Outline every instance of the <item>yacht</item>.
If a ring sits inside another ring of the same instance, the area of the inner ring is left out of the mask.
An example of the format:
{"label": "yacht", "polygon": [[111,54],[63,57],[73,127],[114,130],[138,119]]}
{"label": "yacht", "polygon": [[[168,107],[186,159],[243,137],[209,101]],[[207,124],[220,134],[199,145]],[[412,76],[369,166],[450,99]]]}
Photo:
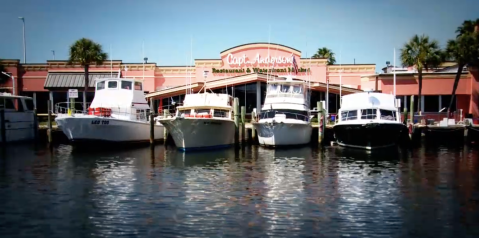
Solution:
{"label": "yacht", "polygon": [[[94,141],[109,142],[147,142],[150,138],[150,124],[149,120],[150,108],[145,98],[143,88],[142,82],[133,79],[115,78],[102,78],[95,80],[95,94],[87,113],[80,110],[76,110],[75,103],[58,103],[55,107],[55,112],[57,116],[55,120],[58,126],[68,138],[71,142],[90,142]],[[154,132],[155,140],[164,140],[164,127],[161,125],[154,125]]]}
{"label": "yacht", "polygon": [[368,150],[393,146],[398,145],[403,137],[403,133],[407,133],[408,128],[401,121],[401,115],[398,108],[396,99],[394,95],[374,92],[362,92],[353,94],[342,96],[342,102],[341,107],[338,113],[339,119],[333,128],[335,137],[339,146],[359,148]]}
{"label": "yacht", "polygon": [[36,127],[33,106],[33,101],[31,97],[15,96],[9,93],[0,93],[0,139],[0,143],[26,141],[34,139]]}
{"label": "yacht", "polygon": [[235,128],[234,120],[232,120],[233,98],[227,94],[220,94],[204,92],[205,93],[186,94],[182,105],[176,107],[176,111],[174,115],[165,117],[161,117],[157,119],[167,130],[172,137],[177,148],[183,151],[211,149],[216,148],[226,147],[234,144]]}
{"label": "yacht", "polygon": [[267,86],[268,87],[264,104],[259,115],[259,121],[251,123],[257,132],[259,144],[265,146],[276,146],[299,145],[310,143],[312,130],[310,109],[309,102],[309,92],[305,81],[299,80],[295,80],[290,76],[268,81]]}

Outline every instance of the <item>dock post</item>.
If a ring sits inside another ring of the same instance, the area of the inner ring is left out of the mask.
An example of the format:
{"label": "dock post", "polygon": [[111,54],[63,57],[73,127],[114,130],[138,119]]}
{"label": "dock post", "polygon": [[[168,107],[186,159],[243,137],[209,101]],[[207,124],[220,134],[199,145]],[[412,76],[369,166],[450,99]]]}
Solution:
{"label": "dock post", "polygon": [[411,95],[410,102],[410,123],[414,125],[414,95]]}
{"label": "dock post", "polygon": [[2,145],[5,145],[6,143],[6,128],[5,113],[4,109],[0,109],[0,124],[1,128],[0,129],[1,139]]}
{"label": "dock post", "polygon": [[[168,137],[168,132],[166,128],[164,127],[163,126],[164,130],[164,133],[163,137],[164,143],[165,145]],[[167,111],[163,110],[163,118],[166,118],[167,116]]]}
{"label": "dock post", "polygon": [[234,99],[234,113],[235,131],[235,144],[238,144],[239,138],[239,104],[239,100],[236,96]]}
{"label": "dock post", "polygon": [[245,116],[246,110],[245,106],[241,106],[241,143],[244,143],[246,138],[246,133],[245,120]]}
{"label": "dock post", "polygon": [[36,142],[38,139],[38,121],[37,110],[35,107],[34,112],[33,125],[33,129],[34,141]]}
{"label": "dock post", "polygon": [[152,112],[150,112],[150,144],[153,145],[154,143],[155,138],[154,131],[154,113]]}
{"label": "dock post", "polygon": [[[254,126],[252,126],[251,133],[251,138],[250,138],[252,143],[254,143],[256,139],[256,132],[254,128]],[[252,118],[251,122],[256,122],[256,115],[254,115],[253,111],[252,114]]]}
{"label": "dock post", "polygon": [[47,101],[48,115],[48,127],[47,131],[48,143],[51,143],[52,141],[52,117],[52,105],[50,100]]}
{"label": "dock post", "polygon": [[318,125],[319,123],[318,130],[318,143],[322,143],[324,136],[324,119],[323,117],[324,113],[322,101],[318,101],[317,104],[318,116],[317,114],[318,120]]}

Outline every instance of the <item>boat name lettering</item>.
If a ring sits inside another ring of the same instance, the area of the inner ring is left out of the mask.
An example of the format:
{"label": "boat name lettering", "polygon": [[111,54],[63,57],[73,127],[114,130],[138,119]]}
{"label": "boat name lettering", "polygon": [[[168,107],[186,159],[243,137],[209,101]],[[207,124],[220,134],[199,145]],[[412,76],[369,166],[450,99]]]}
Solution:
{"label": "boat name lettering", "polygon": [[107,120],[94,120],[90,123],[92,124],[97,125],[109,125],[109,121]]}
{"label": "boat name lettering", "polygon": [[215,125],[221,125],[221,123],[219,122],[204,122],[205,125],[210,125],[208,124]]}
{"label": "boat name lettering", "polygon": [[234,55],[230,53],[227,57],[227,61],[229,65],[239,65],[239,66],[243,65],[252,64],[292,64],[293,62],[293,53],[289,56],[282,56],[272,57],[268,55],[267,57],[262,58],[258,52],[256,56],[252,62],[248,59],[244,53],[242,56],[238,57],[232,56]]}

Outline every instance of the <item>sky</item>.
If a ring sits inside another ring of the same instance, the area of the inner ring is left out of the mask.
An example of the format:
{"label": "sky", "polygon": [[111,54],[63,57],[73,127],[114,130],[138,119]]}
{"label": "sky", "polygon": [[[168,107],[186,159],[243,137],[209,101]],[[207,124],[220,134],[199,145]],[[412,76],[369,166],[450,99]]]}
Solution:
{"label": "sky", "polygon": [[19,59],[23,61],[22,24],[18,17],[25,17],[26,33],[27,63],[43,63],[54,58],[51,50],[55,50],[55,60],[67,60],[69,47],[74,41],[84,37],[101,44],[105,52],[109,53],[112,59],[130,63],[142,62],[143,57],[142,48],[149,60],[163,66],[190,65],[190,55],[195,59],[219,59],[221,51],[242,44],[257,42],[269,42],[281,44],[300,50],[303,58],[310,56],[321,47],[327,47],[335,51],[337,63],[352,64],[376,64],[376,71],[385,66],[386,61],[393,63],[394,48],[398,49],[395,57],[399,59],[399,50],[414,34],[425,34],[438,41],[444,47],[447,40],[455,37],[455,30],[463,21],[479,18],[479,0],[337,0],[333,1],[313,0],[247,0],[239,1],[217,0],[84,0],[21,0],[9,1],[5,0],[0,2],[0,19],[2,23],[3,33],[0,39],[0,59]]}

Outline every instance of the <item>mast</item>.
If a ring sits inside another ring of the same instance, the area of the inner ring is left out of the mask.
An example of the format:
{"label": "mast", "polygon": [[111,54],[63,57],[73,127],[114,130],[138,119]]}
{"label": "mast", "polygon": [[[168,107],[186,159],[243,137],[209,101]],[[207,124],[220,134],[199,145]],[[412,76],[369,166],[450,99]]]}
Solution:
{"label": "mast", "polygon": [[395,63],[396,65],[395,61],[396,63],[396,52],[394,47],[394,51],[393,53],[394,57],[393,62],[393,86],[394,84],[393,89],[395,99],[396,97],[396,75],[395,66],[396,68]]}
{"label": "mast", "polygon": [[341,46],[340,53],[340,73],[339,71],[340,75],[339,73],[340,83],[340,108],[342,104],[342,48]]}

